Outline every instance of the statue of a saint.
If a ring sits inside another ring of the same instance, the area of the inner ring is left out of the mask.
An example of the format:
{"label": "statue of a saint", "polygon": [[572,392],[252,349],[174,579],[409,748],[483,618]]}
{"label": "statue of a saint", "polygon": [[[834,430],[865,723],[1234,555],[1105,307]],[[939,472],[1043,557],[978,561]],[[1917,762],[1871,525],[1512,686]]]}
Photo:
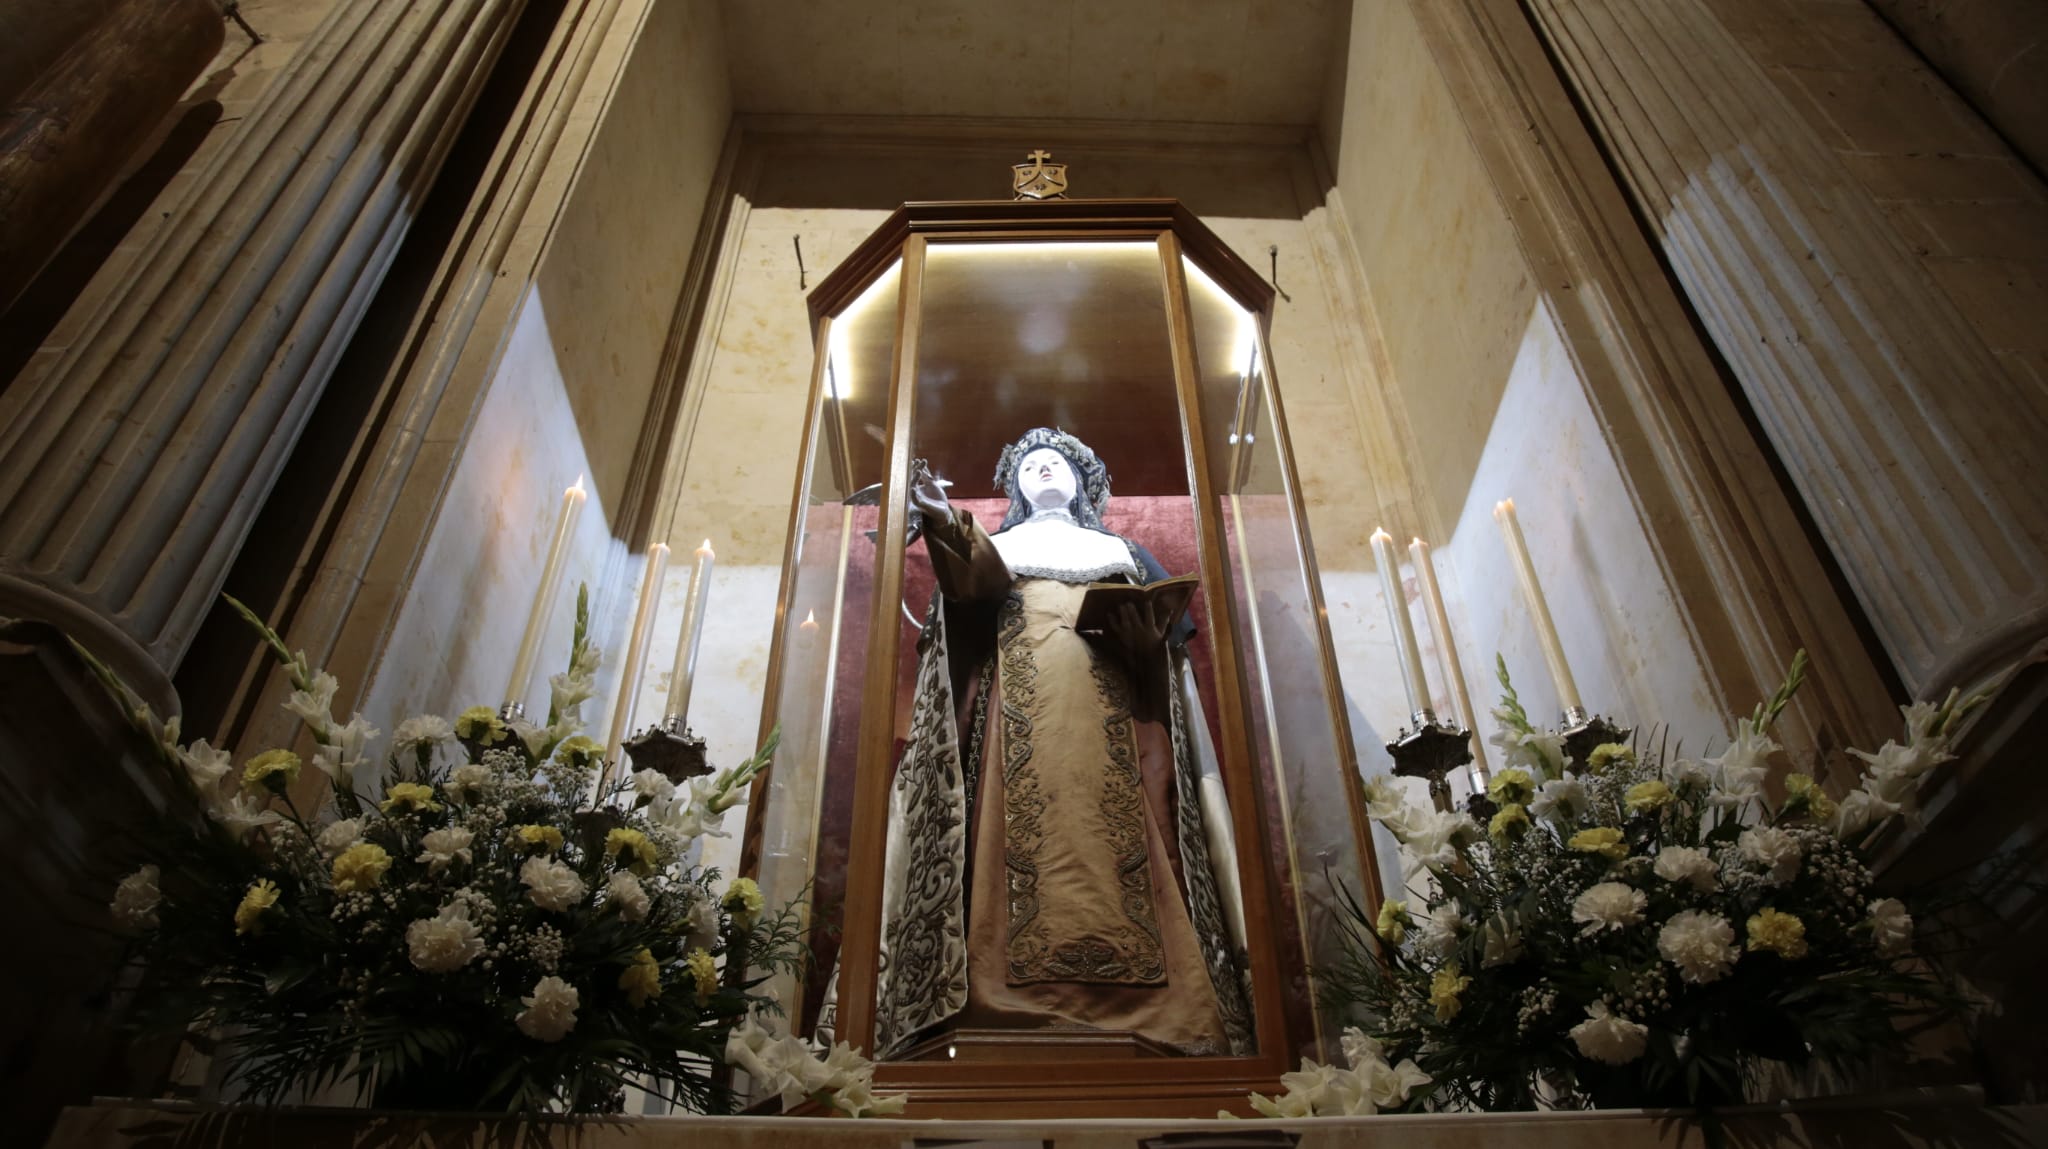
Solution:
{"label": "statue of a saint", "polygon": [[1186,648],[1193,624],[1126,606],[1103,634],[1084,635],[1073,627],[1089,582],[1149,582],[1167,575],[1145,548],[1102,527],[1110,475],[1091,449],[1064,431],[1040,427],[1003,451],[995,479],[1010,503],[1001,527],[991,535],[919,464],[913,469],[911,499],[922,518],[938,589],[921,638],[909,737],[893,783],[883,907],[883,959],[877,1001],[877,1053],[886,1057],[941,1025],[1005,1028],[1057,1026],[1128,1030],[1187,1053],[1248,1052],[1252,1029],[1241,967],[1242,915],[1227,809]]}

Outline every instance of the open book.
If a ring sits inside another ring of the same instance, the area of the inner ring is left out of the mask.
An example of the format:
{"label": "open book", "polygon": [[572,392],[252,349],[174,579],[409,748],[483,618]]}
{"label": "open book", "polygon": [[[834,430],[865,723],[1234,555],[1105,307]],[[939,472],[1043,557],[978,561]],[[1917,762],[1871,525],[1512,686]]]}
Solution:
{"label": "open book", "polygon": [[1142,610],[1149,602],[1161,617],[1175,623],[1185,614],[1200,583],[1199,576],[1191,574],[1157,581],[1141,586],[1117,582],[1089,583],[1075,622],[1076,631],[1100,631],[1108,629],[1109,621],[1123,605],[1129,604]]}

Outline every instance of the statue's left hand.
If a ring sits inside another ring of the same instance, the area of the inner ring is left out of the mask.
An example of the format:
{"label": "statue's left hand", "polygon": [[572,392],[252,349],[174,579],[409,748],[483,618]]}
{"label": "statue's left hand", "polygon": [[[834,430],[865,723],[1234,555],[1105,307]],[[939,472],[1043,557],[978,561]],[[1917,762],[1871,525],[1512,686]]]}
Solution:
{"label": "statue's left hand", "polygon": [[1143,608],[1126,603],[1110,616],[1105,634],[1132,665],[1140,665],[1155,658],[1165,642],[1171,622],[1158,616],[1163,613],[1152,603]]}

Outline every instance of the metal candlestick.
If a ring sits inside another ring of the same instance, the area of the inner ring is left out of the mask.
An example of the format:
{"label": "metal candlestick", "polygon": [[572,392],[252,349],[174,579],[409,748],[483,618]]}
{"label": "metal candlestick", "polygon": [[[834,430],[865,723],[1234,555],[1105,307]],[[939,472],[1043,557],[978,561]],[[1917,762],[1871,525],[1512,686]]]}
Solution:
{"label": "metal candlestick", "polygon": [[508,724],[525,719],[525,710],[523,702],[507,701],[502,705],[498,716],[501,721]]}
{"label": "metal candlestick", "polygon": [[1414,712],[1411,718],[1413,728],[1403,728],[1394,740],[1385,744],[1395,763],[1394,772],[1397,776],[1426,778],[1433,802],[1438,810],[1449,812],[1452,806],[1447,776],[1449,772],[1472,761],[1469,731],[1454,721],[1440,721],[1431,709],[1425,707]]}
{"label": "metal candlestick", "polygon": [[660,723],[645,730],[623,744],[635,767],[654,770],[680,786],[689,778],[710,773],[711,768],[707,760],[705,740],[690,730],[682,715],[669,715]]}
{"label": "metal candlestick", "polygon": [[1604,717],[1590,714],[1582,705],[1565,709],[1562,718],[1561,731],[1564,753],[1583,768],[1587,764],[1594,749],[1609,743],[1626,743],[1633,733],[1632,728],[1617,727]]}

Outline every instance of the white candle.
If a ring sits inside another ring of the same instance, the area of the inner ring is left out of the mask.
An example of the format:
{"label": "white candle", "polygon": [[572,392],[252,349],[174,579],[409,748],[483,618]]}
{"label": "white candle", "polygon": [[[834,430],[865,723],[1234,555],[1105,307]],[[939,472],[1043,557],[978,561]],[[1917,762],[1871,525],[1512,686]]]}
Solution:
{"label": "white candle", "polygon": [[660,594],[670,552],[666,544],[656,543],[649,547],[625,661],[622,665],[606,758],[605,781],[609,781],[613,764],[619,763],[622,746],[631,730],[647,644],[658,610]]}
{"label": "white candle", "polygon": [[715,555],[708,538],[695,552],[696,564],[693,572],[671,677],[667,715],[678,720],[685,719],[692,690],[695,665],[704,626],[704,613]]}
{"label": "white candle", "polygon": [[1567,711],[1581,707],[1581,700],[1519,524],[1512,499],[1505,499],[1496,504],[1494,515],[1501,528],[1517,578],[1532,616],[1540,647],[1556,687],[1561,707]]}
{"label": "white candle", "polygon": [[1401,660],[1404,684],[1411,713],[1430,708],[1431,703],[1418,644],[1406,604],[1395,547],[1391,536],[1382,528],[1375,531],[1371,538],[1381,578],[1397,654]]}
{"label": "white candle", "polygon": [[526,629],[516,654],[505,695],[506,703],[524,703],[530,679],[550,622],[557,591],[566,563],[575,526],[587,496],[580,475],[575,484],[565,490],[558,516],[555,532],[528,618]]}
{"label": "white candle", "polygon": [[[1409,550],[1449,685],[1456,712],[1452,717],[1466,723],[1472,730],[1474,716],[1446,609],[1434,569],[1430,546],[1419,538],[1411,540]],[[1472,779],[1476,789],[1483,789],[1487,781],[1487,767],[1483,747],[1476,735],[1471,739],[1474,756]]]}

